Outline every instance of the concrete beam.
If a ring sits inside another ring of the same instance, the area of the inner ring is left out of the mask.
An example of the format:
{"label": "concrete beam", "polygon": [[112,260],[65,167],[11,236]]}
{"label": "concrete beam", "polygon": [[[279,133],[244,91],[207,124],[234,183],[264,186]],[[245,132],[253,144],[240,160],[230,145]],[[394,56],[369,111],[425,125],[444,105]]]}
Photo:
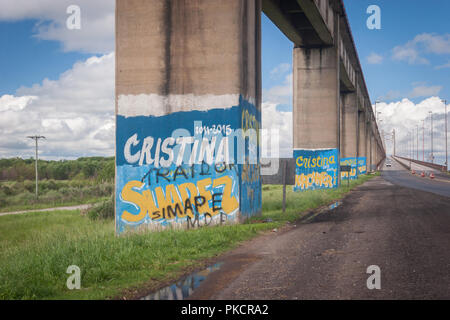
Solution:
{"label": "concrete beam", "polygon": [[322,1],[319,8],[316,1],[306,0],[285,0],[281,1],[277,0],[262,0],[263,11],[282,32],[297,46],[325,46],[333,44],[334,20],[334,13],[333,8],[329,5],[328,1]]}
{"label": "concrete beam", "polygon": [[344,64],[341,59],[340,66],[340,74],[341,88],[341,92],[352,92],[356,90],[354,83],[352,81],[349,76]]}
{"label": "concrete beam", "polygon": [[[319,2],[310,0],[297,0],[297,2],[314,28],[319,38],[320,38],[324,45],[332,45],[334,42],[334,24],[335,26],[333,9],[330,5],[329,1],[323,1]],[[317,5],[320,3],[320,6]]]}
{"label": "concrete beam", "polygon": [[[303,43],[302,37],[300,31],[293,24],[290,18],[289,14],[282,10],[279,3],[273,0],[262,0],[262,7],[263,11],[268,17],[280,30],[287,38],[297,45],[302,45]],[[289,2],[293,8],[296,1],[289,1]]]}

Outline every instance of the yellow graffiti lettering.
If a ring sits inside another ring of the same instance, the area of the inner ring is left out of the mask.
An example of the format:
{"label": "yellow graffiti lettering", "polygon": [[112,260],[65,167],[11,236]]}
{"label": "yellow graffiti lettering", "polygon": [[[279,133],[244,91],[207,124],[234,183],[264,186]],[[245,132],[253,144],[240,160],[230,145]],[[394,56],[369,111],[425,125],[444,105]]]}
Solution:
{"label": "yellow graffiti lettering", "polygon": [[333,179],[331,175],[330,175],[326,172],[314,172],[306,175],[302,173],[303,174],[297,175],[295,177],[295,187],[299,187],[303,190],[305,190],[309,189],[314,186],[317,187],[321,187],[332,188],[333,186]]}
{"label": "yellow graffiti lettering", "polygon": [[[218,215],[221,211],[226,214],[230,214],[239,207],[239,202],[237,198],[232,195],[233,185],[233,179],[229,176],[224,176],[213,180],[210,178],[200,180],[195,183],[169,184],[164,188],[159,186],[151,190],[147,189],[141,192],[132,188],[142,189],[145,183],[138,181],[129,181],[120,192],[123,200],[137,206],[140,210],[138,214],[133,214],[124,210],[121,218],[128,222],[138,222],[144,219],[148,213],[150,218],[154,220],[161,219],[173,219],[176,217],[182,218],[188,216],[195,219],[195,211],[201,214]],[[213,190],[207,190],[212,187],[215,188],[223,186],[223,191],[221,196],[213,197]],[[213,206],[217,208],[221,206],[221,210],[213,211]]]}
{"label": "yellow graffiti lettering", "polygon": [[165,208],[166,219],[169,216],[168,207],[175,208],[177,204],[182,206],[180,200],[177,193],[175,185],[168,185],[166,186],[165,195],[163,192],[162,187],[156,187],[155,189],[155,193],[159,209]]}
{"label": "yellow graffiti lettering", "polygon": [[224,188],[222,197],[222,201],[221,205],[223,210],[226,214],[229,214],[235,210],[239,207],[239,203],[237,199],[233,196],[232,195],[232,188],[233,180],[228,176],[224,176],[214,180],[213,186],[214,188],[224,184]]}
{"label": "yellow graffiti lettering", "polygon": [[296,157],[296,161],[297,167],[311,168],[327,166],[331,164],[335,164],[336,161],[334,156],[324,157],[318,156],[313,158],[309,157],[310,158],[305,158],[302,156]]}
{"label": "yellow graffiti lettering", "polygon": [[129,202],[133,203],[140,208],[140,212],[136,215],[132,214],[125,210],[122,215],[122,219],[129,222],[136,222],[144,219],[147,213],[147,202],[145,196],[134,190],[131,189],[135,187],[138,188],[142,188],[144,184],[143,182],[133,180],[127,183],[122,190],[121,195],[123,200]]}
{"label": "yellow graffiti lettering", "polygon": [[[193,183],[183,183],[178,186],[179,191],[184,207],[186,204],[186,200],[189,199],[192,206],[194,203],[194,198],[198,195],[198,191],[196,185]],[[184,208],[185,210],[183,216],[183,218],[186,214],[192,218],[194,218],[194,214],[193,210],[189,209],[187,213],[186,211],[186,207]],[[189,196],[190,193],[190,198]]]}
{"label": "yellow graffiti lettering", "polygon": [[204,197],[205,201],[203,205],[199,208],[199,213],[203,214],[204,213],[208,213],[211,215],[215,214],[212,209],[208,204],[211,199],[212,201],[212,196],[211,191],[206,190],[206,186],[207,187],[212,184],[212,182],[211,178],[207,178],[205,179],[197,181],[197,185],[200,195]]}

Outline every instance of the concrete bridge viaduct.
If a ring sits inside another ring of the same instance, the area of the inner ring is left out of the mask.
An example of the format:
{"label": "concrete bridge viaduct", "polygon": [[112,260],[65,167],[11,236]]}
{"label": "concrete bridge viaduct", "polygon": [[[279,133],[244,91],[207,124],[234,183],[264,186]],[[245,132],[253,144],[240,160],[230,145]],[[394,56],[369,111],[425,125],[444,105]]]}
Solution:
{"label": "concrete bridge viaduct", "polygon": [[[160,132],[185,122],[193,122],[201,116],[204,125],[227,120],[233,127],[259,128],[261,115],[261,12],[265,13],[293,44],[293,149],[311,149],[336,148],[341,158],[366,157],[368,170],[375,170],[386,155],[373,111],[356,49],[342,0],[116,0],[116,107],[117,121],[116,132],[117,154],[116,199],[124,193],[131,172],[124,168],[131,165],[157,165],[156,153],[153,160],[152,144],[160,148],[157,137]],[[259,167],[242,167],[235,178],[239,180],[236,196],[239,200],[237,212],[242,216],[260,211],[260,192]],[[153,139],[140,148],[145,135],[154,135]],[[134,167],[135,175],[148,176]],[[117,203],[116,216],[124,210]],[[233,212],[233,201],[229,200],[228,207]],[[149,117],[149,122],[142,122],[143,117]],[[132,220],[137,213],[129,213]],[[152,129],[161,129],[152,133]]]}

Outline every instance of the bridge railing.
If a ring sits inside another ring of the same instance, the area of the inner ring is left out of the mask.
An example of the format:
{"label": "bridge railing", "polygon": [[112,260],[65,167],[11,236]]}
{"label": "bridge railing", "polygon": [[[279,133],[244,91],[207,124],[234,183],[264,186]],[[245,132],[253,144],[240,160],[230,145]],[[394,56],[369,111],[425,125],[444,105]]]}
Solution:
{"label": "bridge railing", "polygon": [[331,8],[329,0],[314,0],[315,3],[321,15],[331,34],[335,33],[334,32],[334,13],[332,8]]}
{"label": "bridge railing", "polygon": [[396,156],[396,157],[422,165],[438,170],[444,172],[446,171],[446,166],[428,162],[418,160],[414,159],[410,159],[405,157]]}

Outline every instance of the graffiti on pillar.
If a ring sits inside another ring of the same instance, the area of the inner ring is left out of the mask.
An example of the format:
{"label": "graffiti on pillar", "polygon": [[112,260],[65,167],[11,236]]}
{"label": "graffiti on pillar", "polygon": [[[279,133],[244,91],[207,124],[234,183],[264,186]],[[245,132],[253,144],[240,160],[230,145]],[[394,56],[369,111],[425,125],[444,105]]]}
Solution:
{"label": "graffiti on pillar", "polygon": [[366,157],[358,157],[358,173],[359,175],[364,174],[368,173],[367,172]]}
{"label": "graffiti on pillar", "polygon": [[312,190],[319,189],[336,188],[338,185],[338,178],[339,166],[338,149],[319,149],[315,150],[307,149],[294,149],[294,158],[296,162],[294,191]]}
{"label": "graffiti on pillar", "polygon": [[[260,162],[252,163],[251,159],[259,159],[260,145],[260,137],[259,133],[261,124],[261,114],[251,103],[243,103],[242,106],[241,125],[243,138],[247,137],[248,146],[245,150],[245,160],[243,164],[239,166],[240,170],[241,184],[241,215],[247,217],[260,213],[262,206],[262,195],[260,169]],[[248,135],[251,129],[257,135]]]}
{"label": "graffiti on pillar", "polygon": [[348,178],[352,179],[350,180],[357,179],[358,175],[365,174],[366,174],[367,169],[366,168],[366,158],[364,157],[350,157],[346,158],[341,158],[340,161],[340,165],[343,166],[350,166],[352,171],[348,172],[341,172],[341,179],[343,180],[347,180]]}
{"label": "graffiti on pillar", "polygon": [[341,179],[344,180],[351,179],[349,180],[357,179],[357,161],[356,157],[349,157],[347,158],[341,158],[340,161],[340,165],[343,166],[350,166],[351,168],[352,169],[348,172],[341,171]]}
{"label": "graffiti on pillar", "polygon": [[[117,114],[116,145],[116,232],[120,233],[130,230],[158,230],[166,228],[196,228],[202,226],[239,222],[241,214],[252,215],[255,211],[253,205],[257,208],[261,207],[260,191],[259,164],[258,156],[254,164],[247,163],[252,157],[252,146],[258,151],[258,141],[247,137],[248,143],[240,150],[240,142],[245,134],[241,131],[243,109],[256,115],[256,121],[260,119],[255,107],[241,98],[240,104],[226,109],[213,109],[206,111],[180,111],[161,116],[136,116],[128,117]],[[244,201],[250,201],[251,210],[243,205]]]}

